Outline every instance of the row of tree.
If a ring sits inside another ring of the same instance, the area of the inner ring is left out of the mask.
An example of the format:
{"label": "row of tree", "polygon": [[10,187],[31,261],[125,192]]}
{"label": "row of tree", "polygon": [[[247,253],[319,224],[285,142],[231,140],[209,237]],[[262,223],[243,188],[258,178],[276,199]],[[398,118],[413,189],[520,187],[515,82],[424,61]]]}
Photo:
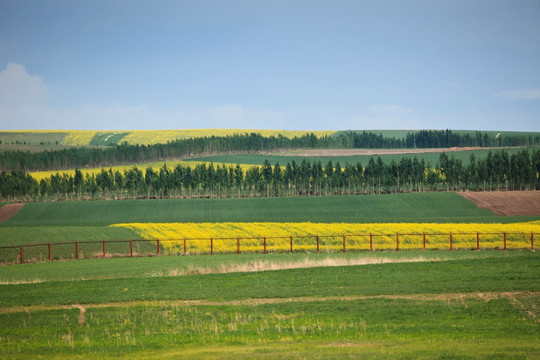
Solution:
{"label": "row of tree", "polygon": [[540,144],[540,137],[524,136],[505,137],[501,136],[493,138],[484,133],[468,134],[455,133],[450,130],[433,131],[424,130],[417,132],[410,132],[403,140],[369,132],[346,131],[330,136],[317,137],[313,133],[291,139],[281,136],[265,137],[256,133],[219,137],[208,137],[179,140],[163,144],[145,145],[130,145],[126,143],[105,148],[87,147],[76,147],[68,149],[33,153],[29,151],[5,151],[0,153],[0,171],[32,171],[61,170],[90,167],[105,167],[114,165],[153,161],[159,161],[176,158],[185,158],[215,154],[232,153],[266,153],[281,149],[306,148],[430,148],[476,146],[480,147],[493,146],[511,146]]}
{"label": "row of tree", "polygon": [[283,196],[348,194],[402,192],[470,190],[474,191],[506,189],[511,190],[540,189],[540,149],[530,153],[524,150],[510,156],[506,151],[489,152],[486,158],[478,159],[472,154],[467,165],[453,156],[442,153],[435,167],[421,159],[404,157],[398,162],[384,163],[381,157],[371,157],[365,167],[360,163],[350,164],[311,162],[305,159],[299,163],[293,161],[281,167],[278,162],[273,166],[267,161],[260,167],[255,166],[244,170],[240,165],[232,166],[208,164],[199,164],[192,167],[179,165],[170,169],[165,163],[158,171],[149,167],[144,171],[135,167],[122,172],[110,169],[103,169],[95,175],[84,174],[78,168],[74,174],[58,173],[38,182],[28,174],[18,171],[0,173],[0,194],[3,199],[42,200],[56,199],[135,198],[204,197]]}

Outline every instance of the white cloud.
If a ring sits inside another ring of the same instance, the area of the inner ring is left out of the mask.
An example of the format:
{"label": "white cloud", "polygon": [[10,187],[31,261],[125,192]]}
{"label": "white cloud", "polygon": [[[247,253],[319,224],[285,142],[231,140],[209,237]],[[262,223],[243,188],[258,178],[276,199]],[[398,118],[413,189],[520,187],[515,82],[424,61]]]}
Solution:
{"label": "white cloud", "polygon": [[526,88],[522,89],[510,89],[499,92],[493,94],[493,96],[498,97],[502,97],[506,98],[510,100],[529,100],[540,99],[540,88]]}
{"label": "white cloud", "polygon": [[41,77],[29,75],[23,65],[13,63],[9,63],[6,68],[0,72],[0,106],[15,109],[24,109],[30,106],[44,108],[46,105],[48,94],[48,89]]}

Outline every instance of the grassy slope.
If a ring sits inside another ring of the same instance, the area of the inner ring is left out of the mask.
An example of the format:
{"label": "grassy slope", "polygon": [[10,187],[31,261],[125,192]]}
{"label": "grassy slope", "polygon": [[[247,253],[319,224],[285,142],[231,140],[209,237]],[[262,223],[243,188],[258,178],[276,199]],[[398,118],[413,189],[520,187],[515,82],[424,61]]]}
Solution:
{"label": "grassy slope", "polygon": [[[463,251],[449,261],[285,270],[257,273],[239,273],[174,277],[142,277],[141,272],[132,272],[131,277],[102,280],[107,272],[102,264],[112,264],[107,270],[112,276],[122,266],[122,262],[91,260],[101,272],[94,271],[83,281],[56,281],[34,284],[0,285],[0,309],[23,305],[46,305],[54,308],[29,308],[0,314],[0,352],[11,359],[39,355],[49,358],[67,358],[78,355],[84,358],[106,357],[141,358],[343,358],[457,358],[535,357],[539,350],[539,325],[525,310],[534,309],[537,298],[524,295],[524,291],[540,291],[538,254],[527,252],[486,252],[472,258]],[[514,304],[505,296],[487,301],[477,297],[467,297],[469,293],[498,293],[518,290]],[[64,263],[56,262],[32,267],[41,274],[65,270]],[[62,307],[57,305],[87,304],[84,327],[79,325],[81,311],[70,306]],[[236,301],[224,304],[187,304],[173,300]],[[251,299],[286,298],[287,302],[256,305]],[[170,266],[168,258],[155,258],[151,267]],[[149,259],[131,259],[147,270]],[[206,257],[206,261],[215,265],[226,257]],[[443,294],[461,293],[464,297],[453,300]],[[176,260],[189,263],[202,258],[187,257]],[[315,297],[308,302],[300,301],[301,297]],[[0,279],[6,279],[6,272],[0,272]],[[341,296],[369,298],[346,299]],[[90,306],[107,303],[103,308]],[[403,298],[415,294],[421,297]]]}
{"label": "grassy slope", "polygon": [[[268,160],[273,166],[278,162],[282,167],[293,161],[301,163],[303,159],[307,159],[311,162],[320,161],[324,168],[330,159],[334,165],[339,161],[342,167],[346,164],[355,164],[359,162],[365,167],[372,156],[317,156],[307,157],[293,154],[296,152],[292,150],[290,153],[269,155],[248,154],[228,155],[217,155],[213,156],[192,158],[186,160],[193,161],[200,161],[213,162],[217,164],[224,163],[255,165],[262,165],[265,160]],[[398,162],[403,158],[409,158],[412,160],[415,156],[419,161],[424,158],[425,164],[429,163],[434,167],[439,160],[440,153],[426,153],[424,154],[381,155],[380,155],[385,163],[389,163],[393,160]],[[489,150],[468,150],[452,152],[447,153],[449,157],[453,156],[457,159],[462,161],[466,166],[469,162],[470,156],[473,152],[477,160],[487,157]],[[523,150],[522,148],[510,148],[505,150],[510,156]],[[528,150],[538,149],[538,147],[527,147]],[[490,150],[493,152],[499,150]]]}

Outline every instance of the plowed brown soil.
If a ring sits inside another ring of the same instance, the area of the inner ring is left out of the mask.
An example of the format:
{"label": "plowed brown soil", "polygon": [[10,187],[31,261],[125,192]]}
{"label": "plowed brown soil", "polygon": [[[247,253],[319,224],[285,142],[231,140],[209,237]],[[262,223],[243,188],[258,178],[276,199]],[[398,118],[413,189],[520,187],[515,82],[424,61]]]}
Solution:
{"label": "plowed brown soil", "polygon": [[540,216],[540,191],[497,191],[495,192],[460,192],[459,194],[472,201],[480,208],[488,209],[500,216]]}
{"label": "plowed brown soil", "polygon": [[8,204],[1,207],[0,208],[0,222],[6,221],[7,220],[17,213],[24,205],[24,203],[18,203],[14,204]]}

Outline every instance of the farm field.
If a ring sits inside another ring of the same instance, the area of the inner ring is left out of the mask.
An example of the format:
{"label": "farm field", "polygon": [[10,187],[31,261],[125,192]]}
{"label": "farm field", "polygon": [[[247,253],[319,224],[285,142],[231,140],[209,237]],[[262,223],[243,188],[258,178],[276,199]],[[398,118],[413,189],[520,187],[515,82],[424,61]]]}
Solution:
{"label": "farm field", "polygon": [[[265,359],[319,357],[324,358],[438,358],[533,357],[539,352],[538,299],[540,287],[536,280],[540,275],[538,254],[530,252],[461,252],[329,254],[313,254],[177,257],[95,260],[17,265],[0,268],[0,354],[11,359],[26,358],[38,355],[44,359],[87,358],[165,359],[172,358],[248,358]],[[252,271],[264,261],[272,261],[273,271]],[[333,260],[337,266],[317,266],[321,260]],[[338,261],[358,261],[359,265],[340,266]],[[308,267],[288,268],[291,264],[300,263]],[[238,272],[237,263],[247,265]]]}
{"label": "farm field", "polygon": [[[325,150],[311,151],[298,151],[282,152],[270,154],[249,154],[219,155],[189,158],[184,160],[189,161],[223,163],[238,163],[248,165],[262,165],[266,159],[273,165],[277,162],[282,166],[293,161],[300,163],[305,159],[311,162],[318,161],[324,166],[331,160],[334,165],[339,161],[342,167],[345,163],[354,164],[361,162],[363,166],[366,166],[370,158],[380,156],[384,163],[389,163],[393,161],[399,162],[402,158],[408,158],[413,159],[415,156],[419,161],[423,159],[427,165],[429,162],[433,167],[438,163],[441,152],[441,149],[426,149],[425,153],[421,150],[417,153],[410,153],[407,149],[397,150],[391,154],[384,154],[389,151],[382,151],[379,155],[377,150],[361,150],[362,153],[373,153],[362,155],[343,155],[338,151],[326,150],[330,155],[324,155]],[[508,148],[478,149],[472,150],[468,149],[447,151],[447,155],[461,161],[466,166],[469,162],[471,154],[475,154],[476,160],[486,158],[489,152],[505,150],[510,156],[526,149],[530,152],[539,147],[522,147],[518,148]]]}
{"label": "farm field", "polygon": [[[340,252],[341,240],[319,254],[297,242],[293,254],[269,241],[269,254],[260,254],[262,249],[245,247],[242,255],[220,253],[216,242],[216,256],[109,257],[116,254],[127,255],[130,240],[157,237],[140,231],[139,226],[164,233],[170,229],[195,235],[197,230],[223,235],[229,226],[240,230],[243,224],[277,233],[288,230],[303,231],[415,231],[414,226],[424,226],[435,231],[487,225],[482,229],[536,231],[540,216],[498,216],[453,192],[376,195],[278,198],[134,200],[27,203],[14,216],[0,223],[0,246],[43,242],[80,241],[80,260],[50,261],[30,247],[24,253],[32,263],[0,266],[0,358],[20,359],[38,356],[45,359],[81,358],[170,359],[199,359],[364,358],[526,358],[538,355],[540,270],[537,253],[525,250],[495,251],[366,251],[366,243],[350,238],[347,253]],[[135,254],[157,254],[155,241],[136,242]],[[73,245],[53,247],[52,259],[73,258]],[[87,240],[126,240],[122,243],[107,243],[107,259],[99,259],[102,244],[86,245]],[[456,248],[472,248],[467,242],[465,247],[456,235]],[[403,249],[407,249],[407,236],[401,238]],[[163,244],[162,254],[174,253]],[[492,239],[496,247],[501,248],[500,239]],[[16,248],[5,256],[17,257]],[[508,237],[509,249],[515,239]]]}
{"label": "farm field", "polygon": [[[156,239],[205,238],[202,242],[188,242],[186,251],[190,253],[211,253],[209,237],[251,238],[256,236],[260,239],[242,240],[241,252],[264,252],[262,237],[294,236],[294,248],[298,251],[316,251],[316,236],[320,236],[321,252],[342,251],[342,234],[363,234],[363,236],[348,236],[347,247],[350,251],[370,249],[368,233],[374,233],[373,246],[375,250],[396,249],[396,233],[401,233],[399,240],[402,249],[422,249],[422,232],[427,232],[426,249],[449,249],[449,233],[453,232],[453,248],[476,248],[476,233],[481,232],[480,248],[503,248],[502,232],[507,232],[507,248],[530,248],[530,232],[537,232],[539,216],[519,216],[501,217],[486,209],[479,209],[470,201],[455,193],[416,193],[379,195],[316,197],[139,200],[57,202],[27,203],[14,216],[0,224],[0,247],[7,247],[0,251],[0,262],[12,263],[19,261],[20,245],[53,243],[50,258],[58,259],[103,257],[103,241],[107,241],[106,256],[128,256],[130,252],[130,240],[134,240],[132,253],[142,255],[157,254]],[[47,245],[37,247],[31,246],[24,249],[24,261],[43,261],[49,257]],[[268,252],[284,252],[290,249],[289,239],[268,239]],[[236,241],[216,239],[214,251],[228,253],[237,251]],[[161,245],[163,253],[183,253],[182,245],[163,241]],[[428,235],[433,233],[446,234],[434,236]],[[72,243],[58,246],[54,243]],[[153,241],[137,241],[146,239]]]}
{"label": "farm field", "polygon": [[136,222],[283,222],[302,222],[325,223],[341,222],[346,223],[396,223],[400,222],[419,223],[508,223],[540,220],[540,216],[500,217],[489,210],[477,208],[474,203],[455,193],[447,192],[346,196],[255,198],[202,199],[167,199],[145,200],[87,201],[70,202],[70,201],[27,203],[15,216],[0,224],[0,230],[8,227],[59,226],[105,226],[117,223]]}
{"label": "farm field", "polygon": [[[204,223],[140,223],[118,224],[111,226],[132,229],[144,239],[151,240],[160,239],[164,250],[172,254],[191,253],[199,253],[270,252],[304,251],[311,252],[330,252],[362,250],[405,250],[440,249],[475,249],[480,246],[480,236],[482,249],[531,249],[531,234],[540,233],[540,221],[536,222],[504,224],[425,224],[397,223],[371,224],[266,222]],[[183,239],[198,239],[184,243]],[[450,234],[452,234],[452,241],[450,246]]]}
{"label": "farm field", "polygon": [[119,144],[125,141],[131,144],[149,145],[150,144],[165,143],[169,141],[200,137],[223,136],[229,136],[237,134],[258,133],[264,136],[277,136],[281,135],[289,138],[298,137],[312,133],[319,137],[332,135],[338,131],[302,131],[278,130],[234,129],[186,129],[182,130],[124,130],[118,131],[72,130],[28,130],[0,131],[0,140],[2,144],[50,145],[84,146],[93,145],[112,145]]}

